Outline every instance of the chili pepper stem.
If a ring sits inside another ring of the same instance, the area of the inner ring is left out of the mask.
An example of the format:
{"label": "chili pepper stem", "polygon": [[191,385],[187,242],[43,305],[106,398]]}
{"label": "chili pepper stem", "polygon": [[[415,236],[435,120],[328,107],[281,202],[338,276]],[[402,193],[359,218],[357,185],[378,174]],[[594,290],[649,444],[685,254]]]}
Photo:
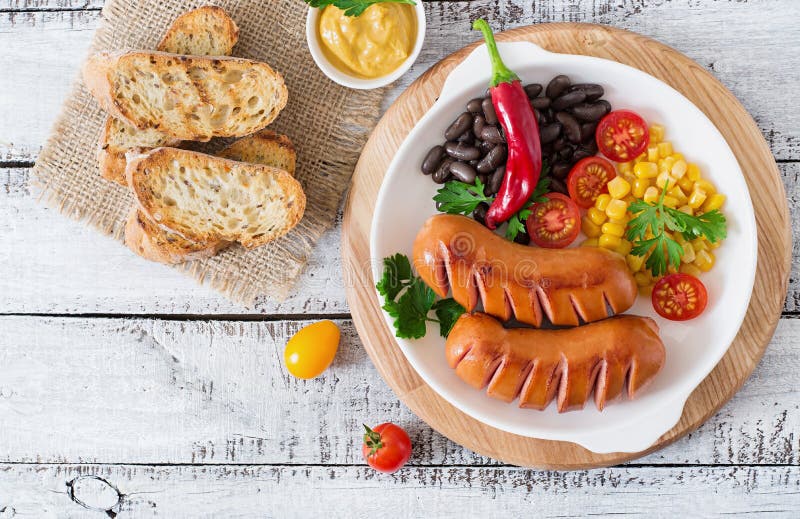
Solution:
{"label": "chili pepper stem", "polygon": [[491,87],[495,87],[500,83],[510,83],[520,78],[504,64],[497,48],[493,33],[485,19],[476,19],[473,24],[473,30],[480,30],[483,34],[489,55],[492,66],[492,78],[490,84]]}

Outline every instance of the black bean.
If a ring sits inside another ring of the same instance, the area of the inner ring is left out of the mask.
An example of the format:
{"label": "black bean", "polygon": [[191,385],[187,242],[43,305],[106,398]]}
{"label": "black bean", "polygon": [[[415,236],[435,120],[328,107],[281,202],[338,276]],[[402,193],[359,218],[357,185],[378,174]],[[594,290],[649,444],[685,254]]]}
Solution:
{"label": "black bean", "polygon": [[498,121],[497,117],[492,101],[491,97],[484,99],[482,103],[482,108],[486,122],[491,125],[495,125]]}
{"label": "black bean", "polygon": [[529,84],[524,86],[525,94],[531,99],[535,98],[542,92],[543,88],[541,84]]}
{"label": "black bean", "polygon": [[584,101],[586,97],[585,93],[579,90],[577,91],[569,92],[565,93],[552,101],[551,108],[556,111],[563,110]]}
{"label": "black bean", "polygon": [[469,165],[474,167],[478,165],[479,159],[475,159],[468,161],[468,163]]}
{"label": "black bean", "polygon": [[518,233],[514,239],[514,242],[520,244],[525,245],[529,245],[530,241],[530,237],[527,233],[527,232],[522,231],[518,232]]}
{"label": "black bean", "polygon": [[575,84],[570,87],[569,91],[575,91],[579,90],[584,92],[586,96],[586,100],[590,102],[594,101],[600,98],[604,95],[604,90],[601,85],[597,84],[583,83],[585,84]]}
{"label": "black bean", "polygon": [[485,225],[486,214],[490,206],[482,201],[476,208],[473,212],[473,218],[481,224]]}
{"label": "black bean", "polygon": [[554,118],[555,113],[551,108],[547,108],[549,109],[544,110],[543,114],[546,122],[551,123],[555,122],[555,116]]}
{"label": "black bean", "polygon": [[481,173],[486,174],[493,171],[505,161],[507,157],[507,149],[505,145],[497,145],[478,163],[477,170]]}
{"label": "black bean", "polygon": [[497,127],[488,125],[483,128],[480,136],[480,140],[492,142],[496,144],[505,142],[505,140]]}
{"label": "black bean", "polygon": [[436,145],[430,149],[430,150],[423,161],[421,169],[424,174],[429,175],[436,171],[445,156],[444,148],[440,145]]}
{"label": "black bean", "polygon": [[552,177],[558,179],[562,179],[566,178],[571,168],[570,164],[566,162],[557,162],[552,165],[551,172]]}
{"label": "black bean", "polygon": [[562,149],[559,153],[559,158],[565,162],[569,162],[572,157],[574,152],[574,148],[568,145],[568,146]]}
{"label": "black bean", "polygon": [[567,195],[568,195],[568,191],[564,182],[560,179],[556,178],[551,179],[550,187],[551,191],[553,191]]}
{"label": "black bean", "polygon": [[560,134],[562,129],[562,125],[560,123],[556,122],[557,123],[547,124],[541,127],[540,132],[540,139],[542,143],[550,143],[556,140]]}
{"label": "black bean", "polygon": [[556,115],[556,119],[563,125],[564,133],[570,141],[570,142],[577,143],[581,141],[581,129],[579,123],[573,116],[566,112],[558,112]]}
{"label": "black bean", "polygon": [[535,109],[539,110],[543,110],[549,107],[551,102],[550,98],[546,97],[538,97],[531,100],[530,103]]}
{"label": "black bean", "polygon": [[559,152],[563,149],[568,146],[568,142],[566,138],[562,134],[557,140],[553,142],[553,149],[555,152]]}
{"label": "black bean", "polygon": [[570,87],[571,82],[569,78],[565,75],[558,75],[550,81],[546,89],[546,96],[552,99],[558,97],[565,91]]}
{"label": "black bean", "polygon": [[454,140],[464,133],[472,126],[473,118],[469,112],[464,112],[456,118],[446,130],[444,136],[446,140]]}
{"label": "black bean", "polygon": [[480,180],[481,184],[485,185],[484,186],[484,192],[486,189],[486,185],[489,177],[486,175],[482,174],[478,174],[476,178],[477,180]]}
{"label": "black bean", "polygon": [[480,145],[480,149],[483,154],[486,154],[498,144],[492,142],[486,141],[482,141]]}
{"label": "black bean", "polygon": [[584,148],[579,148],[574,151],[572,158],[572,160],[576,162],[582,159],[594,155]]}
{"label": "black bean", "polygon": [[475,139],[471,129],[469,129],[457,138],[457,142],[466,143],[464,144],[474,145],[474,143]]}
{"label": "black bean", "polygon": [[538,110],[532,107],[534,111],[534,115],[535,115],[537,120],[537,124],[541,126],[542,125],[546,123],[546,121],[543,114]]}
{"label": "black bean", "polygon": [[472,128],[473,132],[476,136],[480,136],[482,130],[486,124],[486,119],[482,116],[484,115],[476,114],[473,119],[473,124]]}
{"label": "black bean", "polygon": [[505,166],[500,166],[494,171],[489,179],[488,187],[487,188],[489,192],[486,194],[492,195],[496,194],[499,190],[506,170]]}
{"label": "black bean", "polygon": [[592,122],[588,122],[581,125],[581,142],[586,142],[591,139],[594,139],[597,126],[597,123]]}
{"label": "black bean", "polygon": [[480,157],[480,152],[479,148],[462,143],[448,142],[445,145],[445,151],[449,156],[459,160],[466,161],[476,159]]}
{"label": "black bean", "polygon": [[450,167],[454,160],[448,157],[444,160],[436,171],[432,175],[433,181],[439,184],[442,184],[446,182],[450,176]]}
{"label": "black bean", "polygon": [[598,152],[598,148],[597,143],[595,139],[591,139],[583,144],[583,148],[585,149],[592,155],[596,154]]}
{"label": "black bean", "polygon": [[610,105],[606,106],[602,100],[592,104],[584,103],[578,104],[571,107],[570,111],[579,120],[587,122],[596,122],[610,111]]}
{"label": "black bean", "polygon": [[612,106],[607,100],[601,99],[594,104],[599,104],[603,106],[605,108],[605,112],[606,114],[612,111]]}
{"label": "black bean", "polygon": [[479,114],[482,110],[481,104],[484,98],[474,98],[467,103],[466,107],[467,111],[468,111],[474,114]]}
{"label": "black bean", "polygon": [[455,162],[450,165],[450,173],[458,180],[465,183],[470,184],[474,183],[476,176],[476,172],[474,168],[465,162]]}

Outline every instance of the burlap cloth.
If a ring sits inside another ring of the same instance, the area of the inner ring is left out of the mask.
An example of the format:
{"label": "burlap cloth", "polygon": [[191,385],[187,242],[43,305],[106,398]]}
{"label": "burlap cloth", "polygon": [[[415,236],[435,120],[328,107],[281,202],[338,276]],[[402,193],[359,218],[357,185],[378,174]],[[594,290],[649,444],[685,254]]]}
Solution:
{"label": "burlap cloth", "polygon": [[[154,49],[168,27],[178,15],[194,7],[211,3],[225,8],[240,27],[240,39],[232,55],[266,62],[284,75],[289,92],[288,105],[270,129],[289,135],[297,149],[297,177],[305,189],[308,200],[304,218],[290,234],[263,247],[247,252],[239,246],[232,247],[213,258],[175,266],[203,283],[207,283],[234,301],[251,306],[258,295],[284,300],[302,270],[317,239],[332,226],[343,194],[368,133],[376,122],[383,91],[354,91],[337,85],[325,77],[313,62],[305,41],[306,4],[300,0],[189,0],[107,0],[102,13],[103,20],[94,37],[91,52],[109,49]],[[72,218],[84,221],[122,241],[125,218],[134,201],[129,190],[100,178],[96,158],[99,134],[106,116],[79,80],[66,101],[50,137],[34,167],[34,182],[41,190],[41,199]]]}

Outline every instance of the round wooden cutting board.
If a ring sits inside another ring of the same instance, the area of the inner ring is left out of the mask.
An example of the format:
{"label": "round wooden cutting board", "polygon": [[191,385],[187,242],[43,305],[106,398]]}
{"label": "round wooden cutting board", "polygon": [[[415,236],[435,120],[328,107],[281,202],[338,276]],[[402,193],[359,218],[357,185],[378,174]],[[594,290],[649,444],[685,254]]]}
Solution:
{"label": "round wooden cutting board", "polygon": [[701,66],[675,50],[643,36],[610,27],[586,24],[544,24],[507,31],[496,36],[499,41],[530,41],[552,52],[595,56],[621,62],[646,72],[674,87],[701,109],[723,134],[742,167],[753,200],[758,231],[758,265],[753,294],[744,323],[726,355],[689,398],[679,423],[645,452],[597,454],[573,443],[534,439],[504,432],[479,422],[455,408],[427,386],[408,363],[383,319],[370,270],[369,235],[377,194],[392,157],[413,126],[434,103],[448,74],[478,43],[466,47],[439,62],[418,79],[391,106],[372,133],[357,164],[344,214],[343,253],[347,298],[359,336],[379,372],[405,405],[441,434],[482,455],[517,465],[557,469],[580,469],[617,464],[663,447],[698,427],[730,399],[756,367],[778,323],[786,292],[791,262],[791,234],[785,193],[775,161],[757,126],[736,98]]}

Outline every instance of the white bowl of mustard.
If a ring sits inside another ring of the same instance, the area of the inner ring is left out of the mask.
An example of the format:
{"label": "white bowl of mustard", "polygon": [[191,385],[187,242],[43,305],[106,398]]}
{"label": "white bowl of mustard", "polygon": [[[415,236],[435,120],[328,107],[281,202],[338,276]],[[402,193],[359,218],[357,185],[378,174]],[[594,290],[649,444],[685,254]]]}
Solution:
{"label": "white bowl of mustard", "polygon": [[357,17],[347,16],[333,5],[322,8],[309,8],[306,23],[306,35],[309,49],[316,64],[330,79],[339,84],[354,89],[372,89],[388,85],[408,71],[420,53],[425,36],[426,22],[422,0],[416,0],[416,5],[392,2],[373,4]]}

